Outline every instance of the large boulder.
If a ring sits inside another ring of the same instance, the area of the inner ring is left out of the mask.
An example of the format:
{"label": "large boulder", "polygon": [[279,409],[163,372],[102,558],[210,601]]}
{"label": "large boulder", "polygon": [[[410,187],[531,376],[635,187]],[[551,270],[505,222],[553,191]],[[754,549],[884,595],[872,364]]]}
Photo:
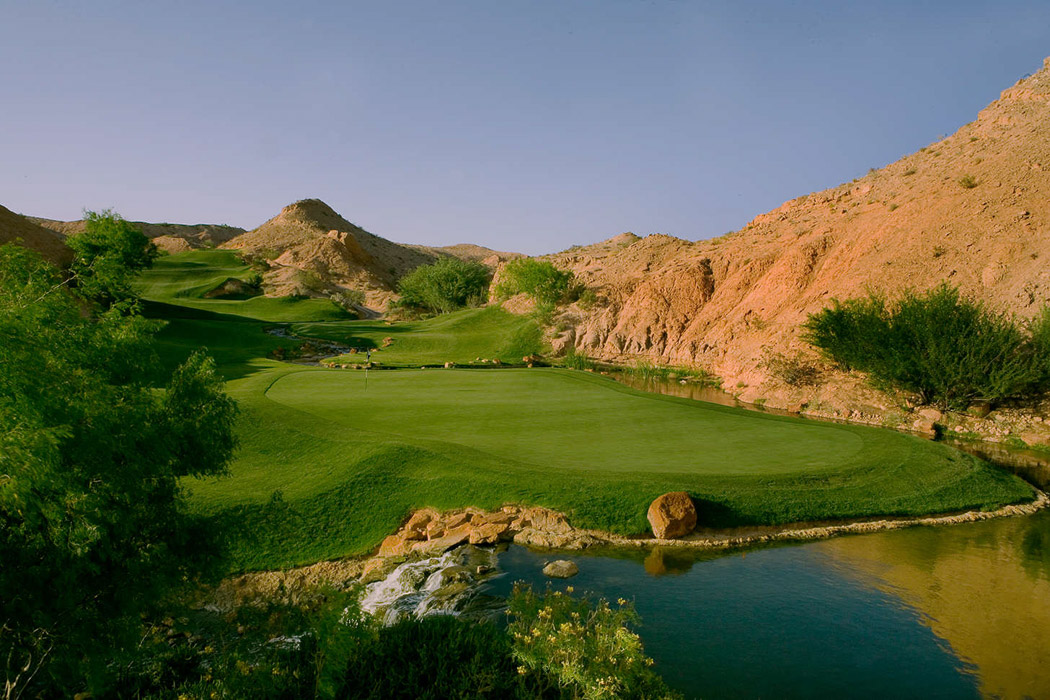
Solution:
{"label": "large boulder", "polygon": [[685,492],[670,492],[660,496],[652,502],[648,510],[647,517],[654,535],[660,539],[672,539],[684,536],[693,531],[697,522],[697,513],[691,497]]}
{"label": "large boulder", "polygon": [[542,573],[547,576],[553,578],[568,578],[574,576],[579,573],[578,566],[573,562],[566,560],[558,560],[549,563],[543,568]]}

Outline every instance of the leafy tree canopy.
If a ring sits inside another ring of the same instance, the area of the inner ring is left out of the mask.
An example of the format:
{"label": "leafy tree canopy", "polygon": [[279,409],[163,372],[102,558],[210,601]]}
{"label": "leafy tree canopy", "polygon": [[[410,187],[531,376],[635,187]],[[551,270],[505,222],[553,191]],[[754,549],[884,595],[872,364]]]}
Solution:
{"label": "leafy tree canopy", "polygon": [[85,230],[68,238],[67,243],[74,253],[71,269],[76,278],[76,288],[82,297],[107,307],[134,299],[132,280],[137,272],[151,266],[158,253],[156,246],[133,225],[111,210],[107,209],[100,212],[85,211]]}
{"label": "leafy tree canopy", "polygon": [[[156,323],[112,308],[88,317],[66,289],[58,271],[29,250],[12,244],[0,247],[0,598],[0,664],[4,664],[5,682],[17,692],[69,695],[94,683],[112,669],[113,650],[120,649],[143,611],[161,600],[174,585],[202,574],[214,547],[213,537],[185,509],[179,478],[222,474],[232,453],[235,403],[225,395],[211,359],[196,353],[169,377],[159,378],[150,344]],[[88,236],[79,247],[101,265],[86,278],[90,281],[129,279],[115,264],[126,253],[114,254]],[[116,218],[101,220],[101,231],[118,239],[128,234]]]}

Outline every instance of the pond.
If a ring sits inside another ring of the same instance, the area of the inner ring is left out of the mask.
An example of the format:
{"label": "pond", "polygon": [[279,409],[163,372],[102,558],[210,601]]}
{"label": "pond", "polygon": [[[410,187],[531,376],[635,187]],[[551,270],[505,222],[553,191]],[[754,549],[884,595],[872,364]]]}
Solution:
{"label": "pond", "polygon": [[504,597],[518,579],[540,587],[548,585],[540,567],[553,558],[571,559],[581,568],[576,578],[549,584],[561,589],[567,585],[611,599],[632,598],[644,622],[639,631],[661,674],[688,698],[964,698],[969,697],[1036,698],[1050,695],[1050,514],[936,528],[918,528],[839,538],[805,544],[715,554],[666,549],[645,552],[565,553],[534,552],[515,545],[498,557],[502,575],[483,584],[484,592]]}

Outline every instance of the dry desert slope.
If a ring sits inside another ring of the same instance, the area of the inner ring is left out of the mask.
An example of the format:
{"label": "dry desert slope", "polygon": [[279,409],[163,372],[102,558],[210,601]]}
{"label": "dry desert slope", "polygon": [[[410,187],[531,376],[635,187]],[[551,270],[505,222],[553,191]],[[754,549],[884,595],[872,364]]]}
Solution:
{"label": "dry desert slope", "polygon": [[[1043,69],[1013,86],[955,134],[853,182],[791,200],[775,210],[758,216],[740,231],[696,243],[658,234],[641,239],[629,234],[550,257],[557,265],[573,270],[581,280],[597,291],[601,302],[587,310],[573,308],[562,321],[569,329],[555,342],[594,356],[622,360],[643,357],[663,362],[699,365],[717,374],[746,400],[775,397],[782,405],[814,398],[778,385],[762,365],[771,350],[789,354],[806,349],[799,339],[799,324],[834,298],[858,297],[870,289],[892,294],[906,288],[926,289],[947,281],[1001,309],[1029,316],[1050,300],[1050,61]],[[850,382],[840,377],[827,392],[829,398]]]}
{"label": "dry desert slope", "polygon": [[279,214],[262,225],[224,243],[221,247],[240,250],[250,256],[267,259],[270,269],[263,277],[268,294],[309,293],[313,287],[354,289],[366,293],[366,307],[382,311],[394,294],[397,280],[408,271],[444,256],[483,261],[492,266],[511,255],[468,244],[436,248],[414,245],[402,245],[377,236],[346,220],[320,199],[305,199],[284,207]]}

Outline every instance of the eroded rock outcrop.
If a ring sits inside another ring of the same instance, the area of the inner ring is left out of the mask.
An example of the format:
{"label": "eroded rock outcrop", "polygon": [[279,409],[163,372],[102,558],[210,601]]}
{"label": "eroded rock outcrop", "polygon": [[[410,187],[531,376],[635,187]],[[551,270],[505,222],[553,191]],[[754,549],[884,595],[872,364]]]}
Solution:
{"label": "eroded rock outcrop", "polygon": [[849,420],[854,409],[886,419],[897,407],[854,375],[828,371],[819,383],[792,384],[772,368],[770,354],[801,355],[808,361],[820,361],[800,338],[800,324],[835,298],[848,299],[874,291],[893,295],[908,287],[922,291],[946,281],[995,308],[1030,317],[1050,300],[1050,124],[1050,63],[1009,89],[958,132],[852,182],[791,200],[774,210],[758,216],[740,230],[717,238],[693,242],[665,235],[625,236],[548,256],[558,267],[569,270],[592,292],[590,303],[571,307],[555,321],[561,329],[555,347],[611,361],[632,362],[640,359],[701,367],[719,376],[724,387],[748,403],[762,399],[768,407],[832,413]]}

